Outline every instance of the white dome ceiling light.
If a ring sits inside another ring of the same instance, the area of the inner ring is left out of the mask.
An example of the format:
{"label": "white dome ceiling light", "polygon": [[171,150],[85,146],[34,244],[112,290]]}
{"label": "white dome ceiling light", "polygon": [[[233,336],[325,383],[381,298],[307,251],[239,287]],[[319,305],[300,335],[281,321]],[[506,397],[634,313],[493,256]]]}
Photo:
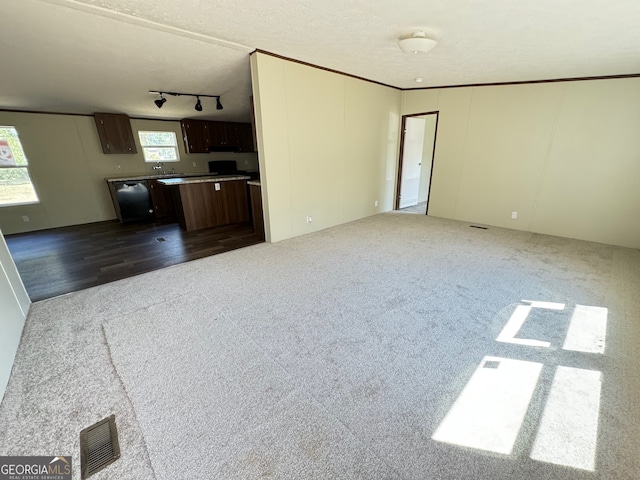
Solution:
{"label": "white dome ceiling light", "polygon": [[413,33],[411,37],[400,39],[399,44],[400,48],[406,53],[427,53],[437,45],[437,41],[433,39],[427,38],[425,32],[421,31]]}

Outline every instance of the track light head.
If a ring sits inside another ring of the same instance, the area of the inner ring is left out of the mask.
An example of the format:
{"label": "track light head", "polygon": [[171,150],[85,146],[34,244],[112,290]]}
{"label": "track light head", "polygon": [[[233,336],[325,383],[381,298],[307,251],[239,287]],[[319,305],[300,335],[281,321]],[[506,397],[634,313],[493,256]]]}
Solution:
{"label": "track light head", "polygon": [[217,110],[221,110],[223,109],[223,105],[221,103],[219,95],[217,98],[216,107]]}
{"label": "track light head", "polygon": [[162,107],[166,101],[166,98],[164,98],[161,92],[160,95],[161,98],[154,101],[155,105],[159,108],[163,108]]}
{"label": "track light head", "polygon": [[195,110],[199,112],[203,110],[203,109],[199,96],[197,97],[197,101],[194,108],[195,108]]}

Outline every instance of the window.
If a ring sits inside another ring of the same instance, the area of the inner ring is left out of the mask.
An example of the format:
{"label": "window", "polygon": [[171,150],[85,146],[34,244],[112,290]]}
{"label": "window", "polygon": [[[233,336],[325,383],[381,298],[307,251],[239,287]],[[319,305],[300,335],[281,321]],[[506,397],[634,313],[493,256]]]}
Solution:
{"label": "window", "polygon": [[29,174],[27,159],[22,147],[16,127],[0,126],[0,206],[6,206],[33,203],[37,203],[39,200]]}
{"label": "window", "polygon": [[177,146],[176,133],[167,131],[139,131],[138,133],[143,151],[143,154],[145,162],[177,162],[180,160]]}

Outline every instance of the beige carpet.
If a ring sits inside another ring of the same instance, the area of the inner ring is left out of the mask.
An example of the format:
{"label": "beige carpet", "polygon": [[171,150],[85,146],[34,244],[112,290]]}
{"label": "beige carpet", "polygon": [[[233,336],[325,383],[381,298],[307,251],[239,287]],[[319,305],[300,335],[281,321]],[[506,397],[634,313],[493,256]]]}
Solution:
{"label": "beige carpet", "polygon": [[640,468],[639,448],[640,338],[640,251],[496,228],[478,230],[463,223],[416,215],[389,213],[276,244],[263,244],[33,304],[0,415],[0,454],[71,454],[79,466],[78,431],[113,412],[117,416],[123,457],[93,478],[236,478],[635,479]]}
{"label": "beige carpet", "polygon": [[405,213],[418,214],[426,215],[427,204],[426,200],[425,202],[421,202],[415,205],[410,207],[406,207],[399,210],[397,212],[401,213]]}

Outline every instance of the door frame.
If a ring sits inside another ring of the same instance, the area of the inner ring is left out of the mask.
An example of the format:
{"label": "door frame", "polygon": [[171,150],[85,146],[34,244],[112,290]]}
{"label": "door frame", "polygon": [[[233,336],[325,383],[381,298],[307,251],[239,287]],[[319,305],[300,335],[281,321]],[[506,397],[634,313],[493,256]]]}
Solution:
{"label": "door frame", "polygon": [[406,128],[406,119],[409,117],[416,117],[430,115],[436,115],[436,121],[434,134],[434,138],[431,162],[431,167],[429,187],[427,195],[427,203],[425,215],[428,215],[429,204],[431,187],[433,178],[433,170],[435,158],[439,117],[439,110],[433,111],[404,115],[402,116],[401,129],[401,136],[399,149],[397,174],[394,210],[398,210],[400,203],[400,196],[402,176],[402,168]]}

